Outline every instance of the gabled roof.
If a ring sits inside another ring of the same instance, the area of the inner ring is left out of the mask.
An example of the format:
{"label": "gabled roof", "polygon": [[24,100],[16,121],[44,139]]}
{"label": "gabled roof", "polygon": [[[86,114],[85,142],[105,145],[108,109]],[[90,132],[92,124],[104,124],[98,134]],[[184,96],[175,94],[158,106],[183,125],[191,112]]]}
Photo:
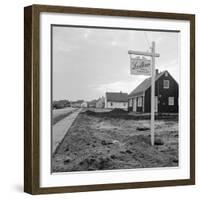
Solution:
{"label": "gabled roof", "polygon": [[[130,97],[145,91],[151,86],[151,77],[146,79],[142,82],[142,83],[137,86],[128,96]],[[156,81],[166,72],[168,71],[164,71],[159,73],[158,73],[155,78],[155,82]]]}
{"label": "gabled roof", "polygon": [[128,100],[128,93],[124,93],[120,92],[119,93],[115,92],[106,92],[106,97],[107,101],[120,102],[127,102]]}
{"label": "gabled roof", "polygon": [[97,102],[104,102],[105,100],[106,99],[102,96],[103,97],[99,97],[97,100]]}

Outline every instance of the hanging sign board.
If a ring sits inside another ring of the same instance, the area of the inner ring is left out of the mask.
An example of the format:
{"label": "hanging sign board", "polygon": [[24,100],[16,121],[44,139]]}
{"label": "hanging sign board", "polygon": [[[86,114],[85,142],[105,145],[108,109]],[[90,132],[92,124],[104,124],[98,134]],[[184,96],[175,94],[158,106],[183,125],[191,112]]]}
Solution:
{"label": "hanging sign board", "polygon": [[151,74],[151,60],[149,60],[144,57],[134,57],[136,58],[131,58],[130,61],[130,73],[136,75],[145,75],[150,76]]}

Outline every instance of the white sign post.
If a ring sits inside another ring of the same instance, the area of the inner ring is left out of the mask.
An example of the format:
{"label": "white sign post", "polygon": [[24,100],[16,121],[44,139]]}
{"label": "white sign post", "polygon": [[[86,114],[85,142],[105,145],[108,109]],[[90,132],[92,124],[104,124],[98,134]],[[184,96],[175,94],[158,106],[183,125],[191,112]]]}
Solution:
{"label": "white sign post", "polygon": [[[128,54],[140,55],[152,57],[152,62],[150,66],[149,61],[149,60],[143,58],[143,59],[136,58],[134,59],[131,58],[131,74],[142,75],[151,75],[151,141],[151,145],[154,145],[154,130],[155,112],[155,57],[159,57],[160,55],[156,53],[155,52],[155,42],[153,41],[152,43],[151,52],[142,52],[130,50],[129,49]],[[151,69],[150,71],[148,70]],[[151,74],[150,73],[151,70]]]}

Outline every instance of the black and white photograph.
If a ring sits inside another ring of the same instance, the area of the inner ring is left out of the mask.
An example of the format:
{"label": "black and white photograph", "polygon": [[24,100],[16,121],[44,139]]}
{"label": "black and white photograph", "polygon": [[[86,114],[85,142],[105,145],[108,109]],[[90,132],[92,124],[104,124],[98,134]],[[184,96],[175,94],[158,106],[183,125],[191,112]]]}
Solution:
{"label": "black and white photograph", "polygon": [[51,157],[52,173],[103,170],[112,170],[148,168],[179,167],[179,69],[179,31],[161,30],[148,30],[96,27],[52,25],[51,29],[52,83],[51,126],[52,153]]}

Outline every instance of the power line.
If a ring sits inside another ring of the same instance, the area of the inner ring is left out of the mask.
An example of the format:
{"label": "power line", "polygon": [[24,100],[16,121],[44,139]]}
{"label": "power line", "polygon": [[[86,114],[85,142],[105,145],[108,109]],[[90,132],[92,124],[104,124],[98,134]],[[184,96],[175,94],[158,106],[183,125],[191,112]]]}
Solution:
{"label": "power line", "polygon": [[144,34],[148,47],[151,48],[150,41],[149,43],[148,37],[146,32],[144,30]]}

